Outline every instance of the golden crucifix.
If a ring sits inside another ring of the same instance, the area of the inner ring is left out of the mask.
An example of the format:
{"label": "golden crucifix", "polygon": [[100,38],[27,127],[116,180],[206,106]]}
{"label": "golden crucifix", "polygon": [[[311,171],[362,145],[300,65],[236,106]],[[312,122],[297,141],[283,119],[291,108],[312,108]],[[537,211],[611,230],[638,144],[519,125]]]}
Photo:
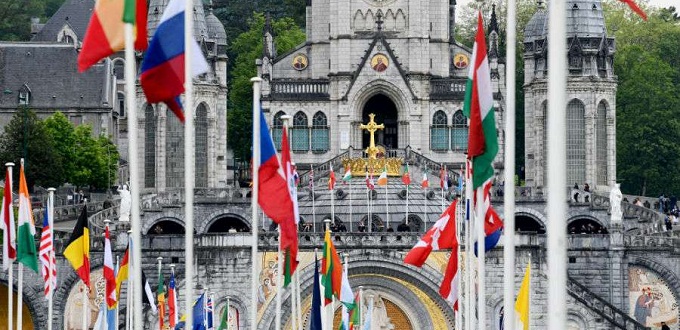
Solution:
{"label": "golden crucifix", "polygon": [[379,129],[383,129],[385,128],[384,124],[377,124],[374,120],[375,114],[372,113],[368,115],[370,119],[367,125],[361,124],[359,129],[364,129],[368,131],[370,135],[370,142],[368,147],[365,152],[368,154],[369,158],[376,159],[376,156],[379,150],[375,145],[375,137],[374,133]]}

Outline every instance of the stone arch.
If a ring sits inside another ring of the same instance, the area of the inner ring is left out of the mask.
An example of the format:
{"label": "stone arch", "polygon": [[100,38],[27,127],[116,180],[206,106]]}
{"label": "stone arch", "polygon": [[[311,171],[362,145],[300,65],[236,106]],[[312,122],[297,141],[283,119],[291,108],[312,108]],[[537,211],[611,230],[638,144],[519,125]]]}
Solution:
{"label": "stone arch", "polygon": [[353,17],[353,27],[355,31],[361,31],[365,29],[365,19],[363,14],[361,10],[360,9],[355,12],[355,13]]}
{"label": "stone arch", "polygon": [[523,206],[517,205],[515,214],[516,216],[521,215],[527,216],[532,218],[536,220],[538,222],[545,227],[547,223],[547,218],[545,214],[539,211],[532,208]]}
{"label": "stone arch", "polygon": [[[239,315],[238,329],[245,329],[249,326],[248,321],[251,318],[246,317],[248,310],[246,307],[247,306],[244,302],[239,295],[229,295],[229,306],[236,309]],[[219,298],[214,302],[215,310],[215,319],[220,320],[222,316],[222,308],[226,307],[227,303],[227,297],[224,296]]]}
{"label": "stone arch", "polygon": [[[602,223],[599,219],[589,215],[577,215],[567,219],[567,229],[568,233],[575,234],[573,233],[582,234],[580,233],[594,234],[599,233],[604,234],[608,234],[607,225]],[[584,225],[586,229],[582,229]]]}
{"label": "stone arch", "polygon": [[350,105],[350,109],[354,109],[354,114],[355,118],[361,118],[366,104],[371,98],[379,94],[382,94],[388,97],[395,105],[399,118],[407,118],[408,109],[410,109],[410,104],[409,100],[411,99],[405,91],[393,83],[389,81],[381,79],[376,79],[362,86],[356,86],[357,93],[354,97]]}
{"label": "stone arch", "polygon": [[230,228],[235,230],[238,232],[250,232],[250,222],[240,215],[233,213],[227,213],[215,218],[214,218],[208,222],[203,227],[204,229],[203,233],[208,233],[229,232]]}
{"label": "stone arch", "polygon": [[546,227],[544,222],[538,217],[533,214],[525,212],[515,212],[515,230],[525,232],[535,232],[539,234],[546,234]]}
{"label": "stone arch", "polygon": [[[46,328],[47,314],[38,312],[45,310],[45,306],[41,306],[42,298],[42,291],[38,292],[37,291],[31,292],[31,284],[24,282],[23,299],[23,313],[25,320],[31,322],[25,324],[24,328],[35,329]],[[4,271],[0,280],[0,285],[4,286],[2,298],[0,301],[3,307],[7,308],[7,293],[9,289],[7,276]],[[18,287],[14,282],[12,288],[14,304],[14,313],[17,313],[17,301]],[[7,329],[7,324],[6,313],[3,313],[0,323],[4,325],[3,329]],[[14,325],[16,328],[17,322],[15,318]],[[26,327],[32,325],[32,327]],[[14,279],[16,282],[16,277]]]}
{"label": "stone arch", "polygon": [[674,272],[664,265],[652,259],[638,256],[629,256],[628,266],[640,266],[651,270],[655,272],[660,278],[664,280],[670,289],[676,301],[680,302],[680,278]]}
{"label": "stone arch", "polygon": [[[166,218],[161,218],[155,221],[148,226],[149,228],[145,231],[147,235],[156,235],[179,234],[184,234],[185,230],[184,225],[184,221],[180,220],[176,218],[168,217],[164,217]],[[157,232],[158,228],[160,228],[161,232]]]}
{"label": "stone arch", "polygon": [[[363,285],[368,288],[374,287],[391,291],[403,296],[395,299],[400,301],[402,310],[410,312],[405,314],[424,316],[424,318],[410,321],[416,330],[433,329],[437,321],[452,325],[454,320],[453,312],[449,305],[438,293],[440,283],[442,276],[441,272],[425,264],[421,269],[404,265],[401,260],[394,260],[384,257],[380,254],[365,253],[357,251],[350,251],[349,274],[350,282],[353,288]],[[300,275],[301,291],[303,302],[311,296],[314,272],[314,264],[312,263],[303,268],[297,268]],[[434,303],[433,307],[441,319],[433,320],[427,308],[415,294],[402,283],[409,283],[417,287]],[[268,304],[260,322],[260,327],[268,329],[273,325],[275,304]],[[290,291],[285,291],[282,297],[284,303],[283,310],[290,311]],[[284,324],[290,321],[289,316],[283,319]],[[303,315],[308,314],[310,310],[306,310]],[[291,314],[283,312],[285,316]],[[400,290],[394,290],[397,286]]]}
{"label": "stone arch", "polygon": [[[65,323],[65,318],[67,302],[71,291],[81,280],[77,273],[73,271],[58,273],[58,285],[53,297],[53,314],[56,318],[54,324],[60,325],[56,328],[61,328]],[[90,273],[103,268],[103,255],[99,256],[95,256],[91,254],[90,257]],[[35,315],[35,311],[31,313]],[[34,299],[30,299],[32,302]],[[42,291],[41,294],[42,299]]]}
{"label": "stone arch", "polygon": [[577,329],[588,329],[588,324],[587,326],[586,318],[579,314],[570,310],[567,315],[567,328],[568,330]]}
{"label": "stone arch", "polygon": [[[371,220],[372,225],[371,230],[373,232],[381,232],[386,230],[384,221],[383,220],[379,215],[375,214],[371,214]],[[359,225],[364,224],[366,223],[368,219],[368,215],[364,215],[360,220]],[[365,230],[368,231],[368,229]]]}

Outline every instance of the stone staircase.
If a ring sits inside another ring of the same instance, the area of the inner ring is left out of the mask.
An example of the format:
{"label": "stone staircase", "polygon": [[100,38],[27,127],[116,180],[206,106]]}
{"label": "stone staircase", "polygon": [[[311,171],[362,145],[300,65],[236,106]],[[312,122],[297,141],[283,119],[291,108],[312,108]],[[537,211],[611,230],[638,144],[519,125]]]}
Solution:
{"label": "stone staircase", "polygon": [[599,315],[610,323],[615,329],[631,329],[635,330],[652,329],[641,324],[631,317],[626,313],[591,291],[584,285],[569,277],[567,283],[567,288],[568,294],[585,306],[590,310]]}

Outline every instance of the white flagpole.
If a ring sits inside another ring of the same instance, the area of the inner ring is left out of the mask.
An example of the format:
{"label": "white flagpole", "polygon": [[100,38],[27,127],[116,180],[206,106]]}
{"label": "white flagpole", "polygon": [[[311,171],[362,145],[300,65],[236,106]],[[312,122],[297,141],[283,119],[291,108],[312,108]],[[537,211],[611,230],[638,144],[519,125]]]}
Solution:
{"label": "white flagpole", "polygon": [[291,297],[291,317],[290,319],[291,329],[296,329],[297,327],[297,294],[296,279],[294,274],[293,274],[290,285]]}
{"label": "white flagpole", "polygon": [[217,312],[215,296],[214,292],[211,292],[211,300],[212,304],[211,309],[212,307],[212,314],[211,312],[212,317],[211,322],[213,326],[212,328],[208,329],[209,330],[214,330],[216,327],[215,319],[215,315]]}
{"label": "white flagpole", "polygon": [[[334,316],[334,305],[335,299],[333,296],[330,304],[323,307],[326,317],[326,321],[324,324],[323,328],[326,330],[332,330],[333,326]],[[331,221],[330,219],[326,219],[324,220],[325,224],[325,229],[326,231],[330,231],[330,227]],[[323,301],[322,304],[324,304]],[[325,286],[324,289],[325,291]],[[322,300],[324,299],[323,297]]]}
{"label": "white flagpole", "polygon": [[251,280],[250,325],[251,330],[257,330],[257,307],[258,265],[258,235],[257,222],[258,216],[259,168],[261,160],[260,143],[260,84],[263,79],[255,77],[250,79],[253,84],[253,142],[252,146],[253,150],[253,165],[252,175],[253,187],[251,199],[252,235],[251,242],[251,258],[252,262],[251,273]]}
{"label": "white flagpole", "polygon": [[504,192],[504,252],[503,256],[504,262],[504,315],[504,330],[514,330],[514,297],[515,275],[515,192],[514,185],[515,167],[515,147],[516,143],[515,128],[515,118],[516,114],[515,103],[515,70],[516,64],[514,60],[516,55],[516,0],[508,0],[507,7],[507,27],[506,58],[514,59],[506,62],[506,97],[505,106],[506,110],[505,129]]}
{"label": "white flagpole", "polygon": [[[132,329],[133,324],[133,311],[134,307],[133,300],[133,286],[135,282],[134,278],[130,279],[128,275],[127,285],[126,310],[126,324],[125,329],[128,330]],[[133,251],[129,251],[130,254],[128,258],[132,259],[128,261],[128,270],[129,274],[135,274],[134,265]],[[131,240],[132,231],[130,230],[126,233],[128,233],[128,247],[130,248],[132,244],[130,244]]]}
{"label": "white flagpole", "polygon": [[310,178],[311,182],[312,200],[312,211],[313,219],[312,217],[313,227],[313,232],[316,232],[316,222],[315,203],[315,189],[314,178],[313,174],[314,174],[313,166],[312,165],[311,170],[312,177]]}
{"label": "white flagpole", "polygon": [[301,305],[301,292],[300,283],[299,272],[296,271],[294,274],[296,282],[296,288],[297,292],[296,293],[297,313],[298,313],[297,318],[298,321],[297,328],[295,329],[302,330],[303,328],[302,312]]}
{"label": "white flagpole", "polygon": [[[119,313],[121,298],[118,296],[116,296],[117,302],[115,312],[115,329],[119,329]],[[117,268],[119,272],[120,270],[120,256],[118,255],[116,255],[116,270]],[[117,278],[117,273],[116,276]],[[47,329],[50,330],[52,329]]]}
{"label": "white flagpole", "polygon": [[193,30],[194,0],[185,0],[185,9],[184,13],[185,25],[184,33],[185,55],[185,105],[184,109],[185,115],[185,132],[184,151],[185,157],[184,161],[185,165],[185,252],[185,287],[187,288],[185,298],[185,303],[186,325],[193,324],[193,306],[194,294],[193,290],[194,286],[194,211],[195,155],[195,132],[193,92],[193,77],[192,68],[193,48],[189,46],[193,42]]}
{"label": "white flagpole", "polygon": [[[82,323],[82,329],[85,330],[89,329],[89,328],[87,320],[89,313],[89,299],[88,295],[89,287],[81,280],[82,284],[83,282],[84,289],[82,293],[82,304],[83,308]],[[18,325],[19,325],[18,329],[21,330],[21,322],[22,321],[18,320]],[[21,310],[21,305],[19,305],[19,310]],[[19,282],[20,284],[21,286],[21,282]]]}
{"label": "white flagpole", "polygon": [[484,192],[483,185],[475,190],[477,200],[476,203],[476,216],[475,216],[477,236],[478,252],[477,264],[478,274],[478,295],[477,299],[478,305],[478,319],[479,329],[486,329],[486,306],[485,283],[485,239],[484,224],[485,220],[484,211]]}
{"label": "white flagpole", "polygon": [[[443,214],[445,210],[444,207],[444,186],[448,184],[447,182],[443,182],[441,185],[441,213]],[[442,164],[442,168],[444,168],[444,179],[446,179],[446,169]],[[440,175],[440,180],[442,180],[441,176],[441,172]]]}
{"label": "white flagpole", "polygon": [[359,300],[358,304],[359,322],[359,329],[357,330],[364,330],[363,327],[364,323],[364,319],[362,311],[363,307],[363,286],[359,286]]}
{"label": "white flagpole", "polygon": [[[8,329],[14,329],[13,325],[14,317],[13,304],[14,306],[13,295],[13,267],[14,261],[10,260],[9,264],[8,273]],[[12,169],[15,163],[9,162],[5,164],[9,173],[10,183],[10,190],[13,189],[12,178]],[[13,197],[10,191],[10,212],[14,212],[13,201]],[[16,230],[14,234],[16,240]]]}
{"label": "white flagpole", "polygon": [[[275,330],[281,330],[282,305],[282,297],[284,289],[282,277],[283,267],[283,257],[281,247],[282,240],[281,239],[281,225],[277,226],[279,239],[278,238],[277,261],[277,281],[276,285],[277,289],[275,305],[276,310],[275,317]],[[288,115],[282,116],[283,125],[283,129],[288,135],[288,122],[292,117]]]}
{"label": "white flagpole", "polygon": [[409,190],[409,185],[406,185],[406,211],[405,224],[408,225],[409,223]]}
{"label": "white flagpole", "polygon": [[[158,278],[160,278],[162,271],[162,263],[163,257],[159,257],[161,256],[157,257],[158,265]],[[160,323],[165,323],[164,316],[165,313],[161,313],[160,311],[161,307],[159,303],[159,318],[163,318],[159,323],[159,327],[160,325]],[[164,286],[164,283],[158,283],[158,285],[159,287]],[[164,330],[160,328],[159,328],[159,330]],[[165,310],[164,306],[163,309],[164,310]]]}
{"label": "white flagpole", "polygon": [[[23,263],[18,262],[18,291],[17,314],[17,329],[22,330],[23,326],[23,267]],[[20,163],[20,171],[24,164],[24,160],[25,159],[21,158]],[[21,192],[19,195],[19,205],[21,205]],[[84,321],[83,324],[84,326]]]}
{"label": "white flagpole", "polygon": [[[565,1],[555,1],[549,5],[549,26],[548,65],[549,70],[548,77],[548,131],[552,133],[548,134],[548,160],[547,167],[550,172],[557,175],[548,175],[548,198],[547,202],[548,218],[547,234],[548,268],[548,311],[566,311],[566,233],[564,229],[566,225],[565,217],[566,211],[566,138],[566,78],[567,72],[565,60],[566,56],[566,16]],[[565,313],[554,312],[548,314],[548,328],[552,330],[565,330],[566,322]]]}
{"label": "white flagpole", "polygon": [[54,196],[55,188],[48,188],[49,193],[48,198],[48,223],[50,227],[50,236],[52,240],[52,249],[48,257],[49,260],[48,265],[48,281],[50,284],[50,291],[48,297],[48,316],[47,320],[48,324],[48,330],[52,330],[53,326],[53,298],[54,292],[57,288],[52,286],[53,269],[56,269],[56,265],[53,264],[54,248],[54,225],[53,221],[54,211]]}
{"label": "white flagpole", "polygon": [[452,253],[456,253],[456,258],[457,258],[459,267],[458,268],[459,279],[456,284],[457,288],[457,294],[456,299],[458,303],[458,311],[455,316],[456,325],[456,329],[462,329],[462,315],[463,307],[468,308],[468,306],[463,303],[461,298],[462,296],[462,285],[461,276],[462,272],[460,271],[461,259],[460,254],[461,230],[461,226],[463,217],[462,206],[460,202],[462,198],[458,198],[455,212],[456,216],[455,220],[456,224],[456,236],[459,243],[455,249]]}
{"label": "white flagpole", "polygon": [[466,182],[465,186],[466,204],[466,257],[466,265],[467,279],[466,283],[467,291],[467,307],[466,322],[469,324],[468,329],[476,329],[476,323],[474,299],[474,277],[475,273],[473,259],[475,258],[474,253],[474,247],[473,236],[475,224],[473,220],[472,189],[472,185],[470,171],[471,164],[469,160],[466,160]]}
{"label": "white flagpole", "polygon": [[386,223],[385,230],[389,229],[389,225],[390,219],[389,215],[388,196],[388,185],[386,182],[385,187],[385,198],[386,216]]}
{"label": "white flagpole", "polygon": [[353,228],[352,223],[353,210],[352,199],[352,180],[350,179],[348,180],[349,192],[349,204],[350,208],[349,225],[349,230],[351,233]]}
{"label": "white flagpole", "polygon": [[[331,223],[335,223],[334,201],[334,191],[335,183],[333,183],[332,188],[331,190],[330,188],[331,206]],[[333,169],[331,164],[330,169],[330,171],[333,172]],[[326,226],[328,227],[330,226],[327,222]],[[329,175],[330,177],[330,172]]]}
{"label": "white flagpole", "polygon": [[[138,141],[137,121],[136,88],[135,84],[136,78],[136,64],[134,52],[134,28],[132,24],[127,23],[124,28],[125,42],[125,92],[128,125],[129,129],[128,134],[128,157],[130,172],[130,184],[129,188],[131,196],[131,224],[132,238],[133,242],[138,242],[134,246],[132,255],[134,264],[141,265],[141,233],[139,188],[140,180],[139,172]],[[133,292],[133,296],[132,300],[136,300],[141,303],[131,305],[136,307],[132,320],[134,320],[136,329],[141,329],[143,325],[142,320],[142,289],[137,292]],[[141,280],[141,268],[137,267],[137,269],[133,269],[131,275],[136,287],[142,287]]]}

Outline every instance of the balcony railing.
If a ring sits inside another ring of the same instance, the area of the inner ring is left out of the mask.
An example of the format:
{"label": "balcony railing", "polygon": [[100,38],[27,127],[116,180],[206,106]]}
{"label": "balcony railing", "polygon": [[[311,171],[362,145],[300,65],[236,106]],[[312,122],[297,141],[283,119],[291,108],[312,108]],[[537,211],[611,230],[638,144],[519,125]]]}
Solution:
{"label": "balcony railing", "polygon": [[272,100],[329,100],[329,80],[321,79],[315,80],[309,79],[307,80],[273,80],[271,83],[271,91],[270,96]]}

